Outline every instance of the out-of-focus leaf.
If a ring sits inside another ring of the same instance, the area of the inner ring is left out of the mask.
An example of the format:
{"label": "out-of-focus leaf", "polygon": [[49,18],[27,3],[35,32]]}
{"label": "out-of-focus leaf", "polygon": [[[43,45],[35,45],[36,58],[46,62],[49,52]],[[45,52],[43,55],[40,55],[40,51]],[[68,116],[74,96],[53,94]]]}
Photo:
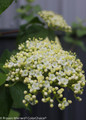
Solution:
{"label": "out-of-focus leaf", "polygon": [[36,13],[40,11],[41,11],[41,7],[38,5],[37,5],[33,7],[35,13]]}
{"label": "out-of-focus leaf", "polygon": [[7,58],[8,60],[11,54],[8,50],[5,50],[1,57],[0,58],[0,86],[5,83],[6,79],[6,72],[7,74],[8,70],[4,68],[3,67],[4,64]]}
{"label": "out-of-focus leaf", "polygon": [[6,60],[10,58],[11,54],[12,53],[8,50],[5,50],[1,56],[0,59],[0,63],[5,63]]}
{"label": "out-of-focus leaf", "polygon": [[18,0],[15,0],[16,4]]}
{"label": "out-of-focus leaf", "polygon": [[17,12],[20,13],[26,13],[26,10],[24,9],[19,8],[18,10],[17,8]]}
{"label": "out-of-focus leaf", "polygon": [[65,35],[64,40],[69,43],[74,43],[74,39],[72,37],[66,36]]}
{"label": "out-of-focus leaf", "polygon": [[80,47],[83,51],[86,51],[86,49],[85,45],[82,40],[81,38],[85,36],[86,34],[86,26],[83,25],[84,22],[86,22],[86,20],[82,20],[78,18],[78,21],[77,22],[73,22],[72,25],[72,33],[68,33],[70,34],[66,33],[64,39],[66,42],[67,42]]}
{"label": "out-of-focus leaf", "polygon": [[32,14],[29,15],[24,17],[23,19],[27,21],[28,22],[30,22],[34,17],[34,15]]}
{"label": "out-of-focus leaf", "polygon": [[72,28],[77,30],[78,29],[83,28],[83,26],[80,21],[78,24],[77,22],[73,22],[72,24]]}
{"label": "out-of-focus leaf", "polygon": [[0,73],[0,86],[5,83],[6,79],[6,74],[2,73]]}
{"label": "out-of-focus leaf", "polygon": [[27,29],[23,31],[20,31],[20,32],[17,39],[17,44],[19,44],[26,41],[28,38],[34,38],[32,37],[39,38],[40,37],[44,39],[44,38],[49,37],[50,40],[55,40],[55,35],[53,31],[54,30],[50,30],[43,27],[44,26],[36,25],[35,24],[31,26]]}
{"label": "out-of-focus leaf", "polygon": [[5,86],[1,86],[0,89],[0,117],[4,117],[2,116],[7,117],[9,114],[10,110],[12,106],[12,99],[9,92],[9,89],[4,87]]}
{"label": "out-of-focus leaf", "polygon": [[34,0],[25,0],[28,2],[34,2]]}
{"label": "out-of-focus leaf", "polygon": [[10,6],[13,1],[14,0],[0,0],[0,14],[6,9]]}
{"label": "out-of-focus leaf", "polygon": [[10,87],[10,91],[13,101],[13,108],[25,108],[25,106],[22,102],[22,101],[24,98],[24,90],[27,90],[27,86],[22,83],[23,82],[19,82],[14,85],[15,86]]}
{"label": "out-of-focus leaf", "polygon": [[86,35],[86,28],[85,30],[81,29],[78,29],[76,32],[78,37],[84,37],[82,36]]}
{"label": "out-of-focus leaf", "polygon": [[2,63],[0,63],[0,72],[5,74],[6,72],[7,74],[8,70],[4,68],[3,67],[4,64]]}
{"label": "out-of-focus leaf", "polygon": [[12,109],[11,109],[8,117],[11,118],[11,116],[13,120],[13,117],[19,117],[20,115],[20,113]]}
{"label": "out-of-focus leaf", "polygon": [[72,24],[72,28],[75,29],[77,28],[78,24],[74,22]]}
{"label": "out-of-focus leaf", "polygon": [[30,23],[28,24],[35,24],[35,23],[44,25],[45,24],[41,21],[40,20],[38,17],[34,17]]}
{"label": "out-of-focus leaf", "polygon": [[28,4],[26,6],[22,6],[19,8],[17,10],[18,13],[23,14],[29,12],[32,8],[32,6]]}
{"label": "out-of-focus leaf", "polygon": [[86,51],[86,48],[84,44],[81,40],[78,40],[74,43],[78,46],[81,47],[83,51]]}
{"label": "out-of-focus leaf", "polygon": [[28,4],[25,6],[25,9],[28,13],[29,11],[29,10],[33,8],[30,4]]}
{"label": "out-of-focus leaf", "polygon": [[66,42],[71,43],[74,45],[78,46],[82,48],[82,50],[86,51],[86,48],[83,42],[84,41],[74,39],[71,37],[65,36],[64,39]]}

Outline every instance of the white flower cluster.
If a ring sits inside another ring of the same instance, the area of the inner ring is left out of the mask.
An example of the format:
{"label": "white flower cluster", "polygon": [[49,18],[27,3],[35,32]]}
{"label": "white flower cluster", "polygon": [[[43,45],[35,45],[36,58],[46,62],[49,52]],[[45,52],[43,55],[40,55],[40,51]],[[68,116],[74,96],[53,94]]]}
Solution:
{"label": "white flower cluster", "polygon": [[[50,103],[50,107],[53,107],[54,105],[54,100],[55,98],[58,102],[58,107],[62,110],[69,105],[72,101],[65,98],[63,94],[66,87],[74,92],[74,96],[79,100],[81,100],[81,98],[75,95],[79,94],[82,94],[83,92],[83,88],[85,85],[85,80],[84,71],[82,70],[82,66],[83,66],[79,59],[76,59],[76,55],[70,52],[69,52],[62,50],[62,49],[57,39],[54,41],[49,41],[48,37],[44,40],[41,39],[41,38],[38,40],[34,38],[31,41],[30,37],[26,42],[20,45],[19,46],[19,51],[16,55],[12,56],[11,56],[10,60],[5,63],[4,67],[10,70],[9,71],[6,81],[9,83],[9,81],[14,82],[21,81],[28,86],[28,91],[24,90],[25,97],[23,101],[23,104],[24,102],[27,107],[28,105],[29,104],[34,105],[38,103],[37,96],[40,92],[42,95],[42,99],[41,99],[44,103],[48,102]],[[6,84],[7,87],[9,85],[7,84]]]}
{"label": "white flower cluster", "polygon": [[41,18],[45,21],[46,24],[47,22],[48,27],[55,29],[53,30],[58,30],[67,32],[71,32],[73,30],[71,28],[66,22],[61,15],[55,14],[54,12],[50,11],[41,11],[38,13]]}

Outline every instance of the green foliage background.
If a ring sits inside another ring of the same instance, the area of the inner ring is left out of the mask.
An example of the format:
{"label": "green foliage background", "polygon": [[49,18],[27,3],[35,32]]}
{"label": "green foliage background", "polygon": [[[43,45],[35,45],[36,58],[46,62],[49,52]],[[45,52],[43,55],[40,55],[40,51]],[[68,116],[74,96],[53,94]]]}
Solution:
{"label": "green foliage background", "polygon": [[81,21],[83,20],[78,19],[77,22],[73,22],[72,25],[72,33],[66,33],[64,38],[65,42],[70,43],[68,44],[73,44],[71,45],[76,47],[76,46],[80,47],[83,51],[86,51],[86,47],[83,41],[82,40],[85,35],[86,37],[86,26],[83,25],[84,22],[86,22],[86,21]]}

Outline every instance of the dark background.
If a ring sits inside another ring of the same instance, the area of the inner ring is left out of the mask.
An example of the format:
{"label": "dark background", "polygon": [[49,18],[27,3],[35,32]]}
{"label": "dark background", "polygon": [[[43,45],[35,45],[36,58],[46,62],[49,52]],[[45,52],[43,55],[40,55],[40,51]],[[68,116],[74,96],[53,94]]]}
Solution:
{"label": "dark background", "polygon": [[[41,102],[37,105],[32,107],[32,112],[33,112],[32,114],[27,111],[22,109],[20,110],[19,110],[21,114],[22,117],[27,116],[32,116],[33,118],[33,116],[37,117],[35,116],[43,117],[47,117],[47,119],[45,120],[86,120],[86,87],[82,96],[82,102],[79,102],[74,98],[72,93],[70,92],[65,92],[65,96],[66,96],[71,99],[72,99],[73,103],[63,111],[59,110],[57,102],[55,100],[55,104],[54,108],[50,108],[48,103],[47,105],[47,103],[45,104]],[[16,48],[16,38],[17,34],[13,34],[9,35],[4,35],[1,37],[0,38],[0,55],[2,54],[5,49],[9,49],[11,51]],[[78,47],[74,47],[73,51],[77,53],[77,57],[80,58],[83,64],[83,69],[85,72],[86,74],[86,52],[84,52]],[[62,35],[59,35],[62,46],[64,50],[69,50],[71,48],[71,44],[68,44],[64,42],[63,37]],[[86,37],[83,37],[82,40],[82,42],[83,40],[86,46]],[[40,96],[39,98],[39,100],[41,96],[39,95]]]}

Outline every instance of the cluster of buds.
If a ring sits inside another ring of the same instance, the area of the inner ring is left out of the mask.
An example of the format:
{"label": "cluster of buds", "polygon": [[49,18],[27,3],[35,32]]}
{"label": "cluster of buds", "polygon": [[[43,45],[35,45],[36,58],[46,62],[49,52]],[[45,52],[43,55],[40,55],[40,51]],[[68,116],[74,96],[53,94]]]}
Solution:
{"label": "cluster of buds", "polygon": [[49,41],[49,39],[47,38],[43,40],[42,38],[36,39],[37,38],[33,38],[31,41],[30,37],[26,42],[19,45],[19,52],[15,55],[11,56],[9,61],[6,62],[4,66],[5,68],[9,69],[9,73],[7,74],[7,78],[6,80],[8,84],[5,85],[8,86],[9,86],[11,80],[11,84],[12,83],[20,81],[27,85],[28,89],[28,91],[25,90],[24,92],[25,96],[23,102],[27,107],[28,105],[29,104],[34,105],[38,103],[37,96],[40,92],[42,95],[41,101],[45,103],[48,102],[50,103],[50,107],[53,107],[54,105],[54,100],[56,99],[58,102],[58,107],[62,110],[69,105],[69,104],[73,102],[64,97],[64,92],[66,87],[67,88],[73,91],[74,95],[79,100],[81,100],[81,98],[76,95],[78,95],[83,93],[83,88],[85,85],[85,79],[84,72],[82,69],[83,66],[79,59],[76,58],[76,54],[74,52],[74,54],[70,52],[66,51],[64,51],[59,43],[58,39],[56,37],[55,41]]}
{"label": "cluster of buds", "polygon": [[55,29],[53,30],[58,30],[67,32],[71,32],[73,30],[71,28],[66,22],[61,15],[57,14],[53,13],[55,12],[49,11],[41,11],[38,13],[39,15],[44,21],[48,26],[49,27]]}

